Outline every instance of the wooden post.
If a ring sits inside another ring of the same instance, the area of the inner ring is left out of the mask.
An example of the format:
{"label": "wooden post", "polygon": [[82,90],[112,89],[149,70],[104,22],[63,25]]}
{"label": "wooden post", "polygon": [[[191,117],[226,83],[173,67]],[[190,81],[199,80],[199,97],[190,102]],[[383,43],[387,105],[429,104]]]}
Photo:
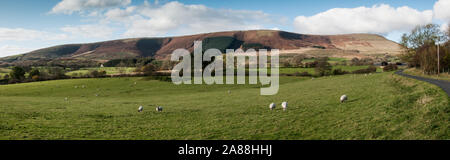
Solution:
{"label": "wooden post", "polygon": [[439,77],[440,71],[440,61],[439,48],[439,44],[438,42],[437,51],[437,56],[438,60],[437,60],[438,62],[437,67],[438,65],[438,70],[437,74]]}

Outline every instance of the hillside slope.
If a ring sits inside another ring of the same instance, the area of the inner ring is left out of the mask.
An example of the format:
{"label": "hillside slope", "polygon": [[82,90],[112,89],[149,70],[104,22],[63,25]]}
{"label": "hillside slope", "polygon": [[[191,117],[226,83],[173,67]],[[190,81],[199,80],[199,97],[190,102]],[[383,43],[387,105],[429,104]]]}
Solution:
{"label": "hillside slope", "polygon": [[144,57],[153,57],[157,59],[167,59],[173,51],[180,48],[184,48],[193,51],[193,45],[194,41],[203,41],[204,48],[218,48],[222,50],[229,49],[236,49],[240,48],[245,49],[251,48],[258,49],[280,49],[282,53],[309,54],[323,53],[328,54],[334,54],[338,53],[342,54],[337,56],[354,56],[359,57],[374,54],[388,54],[392,55],[399,54],[402,49],[400,45],[394,42],[390,41],[379,35],[367,34],[331,35],[332,36],[309,35],[286,32],[282,31],[264,30],[255,30],[251,31],[237,31],[210,33],[187,36],[160,38],[145,38],[125,39],[94,43],[84,44],[76,44],[62,45],[38,50],[20,55],[0,58],[0,63],[45,63],[56,60],[59,61],[89,61],[102,62],[113,59]]}

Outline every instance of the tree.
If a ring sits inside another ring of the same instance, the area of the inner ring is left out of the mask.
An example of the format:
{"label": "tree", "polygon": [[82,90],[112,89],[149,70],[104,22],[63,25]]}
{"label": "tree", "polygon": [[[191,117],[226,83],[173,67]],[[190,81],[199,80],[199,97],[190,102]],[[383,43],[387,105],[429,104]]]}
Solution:
{"label": "tree", "polygon": [[403,34],[401,44],[407,48],[413,49],[417,49],[427,44],[433,44],[436,42],[440,42],[446,40],[446,36],[445,36],[444,32],[442,32],[439,26],[440,25],[432,24],[428,24],[423,26],[418,26],[413,29],[409,35],[407,34]]}
{"label": "tree", "polygon": [[25,70],[21,67],[15,66],[17,67],[14,67],[10,73],[10,75],[11,79],[21,81],[19,80],[23,80],[25,77]]}
{"label": "tree", "polygon": [[292,65],[294,65],[296,67],[300,67],[302,66],[302,62],[306,57],[303,55],[297,55],[293,57],[292,60]]}
{"label": "tree", "polygon": [[35,68],[34,68],[30,71],[29,76],[30,78],[34,76],[40,76],[40,72],[39,69]]}
{"label": "tree", "polygon": [[[429,24],[422,26],[418,26],[409,33],[402,36],[401,44],[406,48],[405,53],[400,57],[403,61],[407,62],[410,67],[414,67],[421,68],[423,72],[428,74],[435,73],[439,70],[445,69],[445,67],[440,66],[440,68],[437,67],[438,60],[437,55],[437,48],[436,43],[441,43],[445,41],[450,37],[443,32],[442,32],[439,26],[435,24]],[[439,59],[441,65],[441,59],[444,59],[444,64],[447,51],[444,49],[442,49]]]}
{"label": "tree", "polygon": [[145,75],[150,76],[154,74],[156,70],[156,67],[152,64],[149,64],[145,65],[145,66],[141,68],[141,70]]}
{"label": "tree", "polygon": [[331,64],[329,63],[328,62],[328,57],[322,57],[324,58],[320,58],[317,60],[317,64],[315,69],[317,74],[320,76],[324,76],[331,72],[332,68]]}

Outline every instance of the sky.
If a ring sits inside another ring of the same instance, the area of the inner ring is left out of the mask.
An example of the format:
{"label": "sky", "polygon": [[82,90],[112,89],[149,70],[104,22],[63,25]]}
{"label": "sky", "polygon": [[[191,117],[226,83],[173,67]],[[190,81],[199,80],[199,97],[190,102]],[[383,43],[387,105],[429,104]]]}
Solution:
{"label": "sky", "polygon": [[0,57],[25,53],[33,50],[57,45],[73,43],[86,43],[117,39],[143,37],[159,37],[189,35],[201,33],[237,30],[272,29],[307,34],[317,34],[326,35],[333,34],[366,33],[380,34],[391,40],[398,42],[402,34],[408,32],[416,26],[431,23],[440,24],[443,30],[447,27],[450,20],[450,0],[317,0],[313,1],[291,0],[183,0],[176,1],[166,0],[28,0],[15,0],[13,1],[0,1]]}

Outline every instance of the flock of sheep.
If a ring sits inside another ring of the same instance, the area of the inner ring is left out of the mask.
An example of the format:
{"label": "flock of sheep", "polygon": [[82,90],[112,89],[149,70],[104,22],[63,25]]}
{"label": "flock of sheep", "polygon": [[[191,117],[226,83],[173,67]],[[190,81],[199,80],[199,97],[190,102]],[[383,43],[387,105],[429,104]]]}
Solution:
{"label": "flock of sheep", "polygon": [[[347,95],[342,95],[340,98],[340,102],[343,103],[347,101],[348,99]],[[282,102],[281,106],[284,112],[285,111],[286,111],[288,107],[288,103],[286,102]],[[276,104],[275,103],[271,103],[269,106],[269,108],[270,110],[274,110],[276,108]],[[159,106],[154,109],[158,112],[162,112],[163,111],[163,107],[161,106]],[[144,111],[144,107],[143,106],[139,106],[138,111],[138,112],[142,112]],[[82,85],[81,88],[86,88],[86,86],[84,85]],[[65,101],[68,101],[68,97],[65,97]],[[231,94],[231,92],[232,91],[228,90],[228,94]],[[138,84],[136,83],[138,82],[134,82],[134,85]],[[100,95],[96,94],[96,98],[97,97]],[[78,88],[78,86],[76,86],[73,88]],[[311,79],[314,80],[314,79],[315,78]]]}

